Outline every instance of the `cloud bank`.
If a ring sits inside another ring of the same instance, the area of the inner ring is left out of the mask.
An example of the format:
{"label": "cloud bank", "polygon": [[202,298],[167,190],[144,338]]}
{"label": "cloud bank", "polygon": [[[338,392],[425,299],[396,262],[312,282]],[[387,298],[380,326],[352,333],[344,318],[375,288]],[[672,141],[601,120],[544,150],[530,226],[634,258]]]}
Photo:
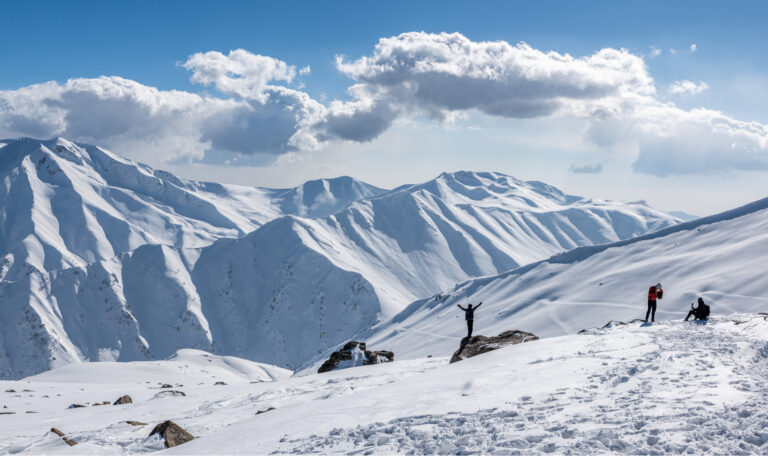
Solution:
{"label": "cloud bank", "polygon": [[[239,49],[226,54],[214,51],[193,54],[180,65],[189,71],[191,82],[214,91],[208,94],[161,90],[115,76],[44,83],[0,92],[0,137],[28,136],[43,137],[62,136],[106,145],[124,154],[146,161],[203,160],[212,154],[273,157],[322,149],[335,141],[365,142],[374,140],[397,121],[423,115],[437,122],[449,122],[472,111],[507,119],[569,117],[586,122],[585,137],[599,148],[622,142],[633,144],[638,151],[634,171],[659,175],[720,172],[730,169],[768,170],[768,128],[761,123],[739,121],[717,111],[705,109],[685,110],[661,98],[643,58],[623,49],[606,48],[582,57],[535,49],[525,43],[475,42],[460,34],[412,32],[380,39],[369,54],[355,59],[337,55],[336,69],[351,80],[346,99],[321,103],[302,90],[301,78],[310,76],[310,67],[298,68],[280,60]],[[683,80],[666,89],[670,94],[695,94],[707,89],[706,83]]]}

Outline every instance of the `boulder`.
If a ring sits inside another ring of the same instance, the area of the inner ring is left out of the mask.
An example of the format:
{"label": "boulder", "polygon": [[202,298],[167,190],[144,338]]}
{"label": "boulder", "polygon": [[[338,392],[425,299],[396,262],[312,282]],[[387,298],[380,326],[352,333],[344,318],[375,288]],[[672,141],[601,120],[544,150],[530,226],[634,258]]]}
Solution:
{"label": "boulder", "polygon": [[56,434],[61,437],[64,437],[65,435],[63,432],[56,428],[51,428],[50,431],[51,432]]}
{"label": "boulder", "polygon": [[533,334],[527,332],[516,330],[512,330],[503,332],[497,336],[493,337],[488,337],[480,335],[462,339],[459,349],[453,355],[449,362],[452,363],[497,349],[507,345],[514,345],[539,339]]}
{"label": "boulder", "polygon": [[394,359],[394,353],[390,351],[375,351],[367,350],[365,342],[351,341],[342,347],[342,349],[332,353],[327,361],[325,361],[318,370],[318,374],[334,370],[365,365],[377,364],[387,362],[392,362]]}
{"label": "boulder", "polygon": [[123,395],[114,402],[113,405],[119,405],[133,403],[132,398],[128,395]]}
{"label": "boulder", "polygon": [[156,434],[158,434],[164,439],[165,445],[168,448],[177,446],[187,442],[193,440],[195,437],[172,421],[168,420],[161,423],[155,426],[149,435],[150,437]]}

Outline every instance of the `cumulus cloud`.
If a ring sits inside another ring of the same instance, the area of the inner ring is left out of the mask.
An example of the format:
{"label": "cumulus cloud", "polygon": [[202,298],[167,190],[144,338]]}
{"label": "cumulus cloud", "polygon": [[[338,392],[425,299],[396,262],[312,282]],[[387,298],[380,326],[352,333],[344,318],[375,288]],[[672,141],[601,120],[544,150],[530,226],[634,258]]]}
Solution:
{"label": "cumulus cloud", "polygon": [[688,94],[693,95],[698,94],[704,91],[709,89],[709,85],[705,82],[701,81],[698,84],[688,80],[682,80],[680,81],[676,81],[668,87],[668,91],[673,94]]}
{"label": "cumulus cloud", "polygon": [[603,164],[597,163],[599,164],[593,164],[579,165],[573,164],[569,167],[569,171],[573,173],[582,174],[598,174],[602,172],[603,168]]}
{"label": "cumulus cloud", "polygon": [[[720,171],[726,169],[768,169],[768,130],[764,124],[741,122],[713,109],[685,110],[661,98],[643,58],[623,49],[603,49],[582,57],[536,49],[525,43],[475,42],[460,34],[412,32],[380,39],[369,54],[353,59],[338,55],[336,68],[351,80],[346,99],[321,103],[302,91],[296,80],[311,73],[309,67],[299,68],[277,59],[242,50],[198,52],[179,65],[190,71],[191,82],[211,88],[214,93],[202,95],[180,91],[161,90],[118,77],[70,80],[64,83],[51,82],[0,92],[0,137],[27,135],[42,137],[62,135],[115,148],[120,153],[152,162],[185,159],[247,163],[268,163],[270,159],[323,148],[331,141],[371,142],[398,120],[418,115],[443,123],[472,112],[512,119],[562,116],[586,121],[585,137],[599,147],[621,142],[635,144],[638,153],[635,171],[660,175]],[[672,84],[665,92],[676,95],[701,93],[708,85],[685,80]],[[599,172],[601,168],[573,165],[572,172]]]}
{"label": "cumulus cloud", "polygon": [[695,53],[697,50],[697,45],[694,43],[690,45],[689,50],[691,53]]}

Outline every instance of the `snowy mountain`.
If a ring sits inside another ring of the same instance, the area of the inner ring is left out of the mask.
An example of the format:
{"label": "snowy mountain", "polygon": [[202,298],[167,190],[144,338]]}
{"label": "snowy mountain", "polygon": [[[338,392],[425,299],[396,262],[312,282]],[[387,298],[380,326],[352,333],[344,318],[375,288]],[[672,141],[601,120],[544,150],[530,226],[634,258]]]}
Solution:
{"label": "snowy mountain", "polygon": [[[764,315],[715,316],[707,325],[673,320],[648,327],[635,324],[509,346],[449,365],[447,354],[309,375],[285,378],[277,368],[194,352],[164,362],[79,363],[19,381],[1,381],[3,437],[0,441],[1,454],[131,454],[161,451],[176,454],[603,454],[764,454],[768,443],[765,423],[768,406],[768,322]],[[161,438],[148,436],[152,427],[170,418],[196,438],[166,451]],[[131,404],[92,406],[127,394],[133,398]],[[52,426],[78,444],[72,448],[52,431]],[[69,408],[72,403],[86,407]]]}
{"label": "snowy mountain", "polygon": [[475,279],[458,284],[450,291],[415,302],[399,315],[360,337],[376,347],[385,345],[402,359],[446,352],[453,350],[457,340],[466,334],[462,314],[455,305],[484,302],[475,315],[475,334],[494,335],[508,329],[522,329],[543,337],[571,334],[585,328],[601,326],[609,320],[627,321],[645,317],[648,286],[661,282],[665,291],[663,299],[658,302],[657,320],[682,319],[699,295],[710,305],[714,314],[729,314],[735,312],[768,312],[768,284],[764,279],[765,255],[768,250],[768,197],[733,210],[685,223],[633,239],[605,245],[580,248],[494,276]]}
{"label": "snowy mountain", "polygon": [[499,173],[448,172],[426,183],[384,191],[348,178],[310,182],[296,189],[273,190],[190,182],[125,160],[100,149],[59,139],[46,142],[19,139],[0,149],[6,184],[2,198],[5,276],[0,285],[4,309],[0,342],[0,377],[17,378],[73,362],[166,358],[181,348],[193,348],[294,368],[401,311],[408,304],[473,277],[494,274],[574,248],[625,239],[676,224],[677,219],[642,204],[580,199],[538,182],[525,182]]}
{"label": "snowy mountain", "polygon": [[252,231],[272,219],[289,214],[311,217],[328,215],[358,199],[380,194],[382,190],[349,178],[311,181],[297,188],[279,190],[187,181],[168,173],[129,161],[98,147],[74,143],[61,138],[48,141],[25,139],[0,141],[0,178],[3,182],[0,195],[0,279],[19,280],[30,270],[47,271],[84,266],[109,259],[147,244],[158,244],[178,247],[199,248],[223,237],[237,237]]}

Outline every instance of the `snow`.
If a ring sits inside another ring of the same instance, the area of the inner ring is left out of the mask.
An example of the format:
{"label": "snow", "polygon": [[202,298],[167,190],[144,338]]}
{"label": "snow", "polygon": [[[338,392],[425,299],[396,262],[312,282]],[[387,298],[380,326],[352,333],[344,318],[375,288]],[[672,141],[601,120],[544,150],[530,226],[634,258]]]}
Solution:
{"label": "snow", "polygon": [[765,253],[768,249],[768,197],[733,210],[681,224],[630,240],[604,245],[579,248],[502,274],[474,279],[456,285],[453,289],[413,303],[399,315],[360,336],[372,345],[383,346],[395,352],[399,359],[424,356],[430,353],[449,350],[455,339],[465,334],[463,315],[455,306],[483,301],[483,306],[475,314],[475,334],[494,335],[509,329],[525,330],[542,337],[572,334],[584,328],[599,326],[610,320],[628,321],[645,317],[648,286],[662,282],[665,297],[658,302],[657,320],[682,319],[700,295],[710,306],[713,314],[729,314],[735,312],[761,312],[766,310],[768,290],[764,280]]}
{"label": "snow", "polygon": [[0,342],[0,378],[19,378],[72,362],[114,360],[119,362],[166,358],[181,348],[193,348],[296,369],[322,357],[326,351],[395,316],[410,304],[473,277],[494,274],[577,247],[621,240],[677,224],[678,220],[641,202],[629,203],[582,199],[539,182],[526,182],[499,173],[447,172],[430,181],[386,191],[346,177],[308,182],[294,189],[263,189],[194,182],[127,160],[102,149],[58,138],[50,141],[20,140],[11,142],[0,152],[0,176],[6,184],[0,190],[0,245],[6,246],[0,265],[0,295],[5,305]]}
{"label": "snow", "polygon": [[[153,362],[76,364],[25,380],[0,382],[2,390],[13,388],[17,393],[0,393],[3,409],[17,414],[0,416],[4,426],[0,452],[104,454],[146,453],[164,449],[157,438],[147,438],[150,428],[162,420],[171,419],[196,436],[196,440],[164,451],[181,454],[360,453],[389,454],[478,453],[489,454],[544,453],[685,453],[764,454],[768,440],[764,425],[768,419],[768,323],[766,315],[742,314],[714,318],[705,324],[672,320],[651,325],[631,324],[510,346],[453,364],[447,364],[449,353],[434,353],[434,358],[422,358],[252,383],[213,384],[216,374],[193,378],[173,369],[151,378]],[[67,409],[73,403],[112,401],[124,394],[131,394],[134,404]],[[180,385],[186,396],[157,395],[160,381]],[[55,426],[79,444],[71,449],[46,431]],[[110,373],[121,364],[134,372],[123,377]],[[148,426],[128,426],[126,420],[144,421]],[[205,354],[194,352],[194,360],[205,359]],[[220,364],[222,375],[229,365]]]}

